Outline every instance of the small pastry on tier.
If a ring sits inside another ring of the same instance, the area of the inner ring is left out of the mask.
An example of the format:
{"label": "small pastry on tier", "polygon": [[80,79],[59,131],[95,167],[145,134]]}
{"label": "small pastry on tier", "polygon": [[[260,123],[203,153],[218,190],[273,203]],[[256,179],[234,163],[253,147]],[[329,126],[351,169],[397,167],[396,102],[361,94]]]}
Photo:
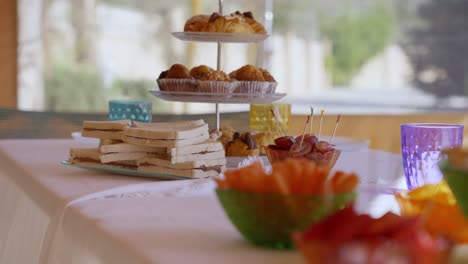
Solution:
{"label": "small pastry on tier", "polygon": [[250,25],[256,34],[266,34],[267,32],[263,25],[256,21],[253,16],[252,12],[248,11],[248,12],[241,13],[238,11],[236,11],[235,14],[240,15],[242,15],[247,23]]}
{"label": "small pastry on tier", "polygon": [[157,82],[161,91],[167,91],[188,92],[192,92],[196,91],[196,84],[191,75],[189,70],[183,65],[179,64],[173,64],[168,70],[161,72],[158,78]]}
{"label": "small pastry on tier", "polygon": [[172,79],[191,79],[190,71],[183,65],[179,64],[173,64],[167,72],[165,78]]}
{"label": "small pastry on tier", "polygon": [[205,26],[207,24],[210,17],[211,16],[205,15],[196,15],[187,20],[184,27],[184,31],[187,32],[200,32]]}
{"label": "small pastry on tier", "polygon": [[251,65],[246,65],[234,71],[229,74],[230,78],[233,79],[240,81],[260,81],[275,82],[275,80],[269,72],[261,68],[256,67]]}
{"label": "small pastry on tier", "polygon": [[254,29],[246,22],[245,18],[241,15],[232,14],[227,16],[222,16],[218,13],[213,13],[210,17],[208,22],[202,29],[203,32],[208,32],[231,33],[244,33],[251,34],[255,33]]}
{"label": "small pastry on tier", "polygon": [[206,80],[207,78],[208,73],[209,73],[214,70],[212,68],[205,65],[201,65],[196,67],[195,67],[190,70],[190,75],[194,78],[198,80]]}
{"label": "small pastry on tier", "polygon": [[239,81],[238,88],[234,91],[237,93],[260,94],[270,93],[274,93],[277,85],[276,81],[270,73],[264,69],[260,68],[250,65],[246,65],[230,73],[229,75],[231,79]]}
{"label": "small pastry on tier", "polygon": [[193,68],[190,72],[191,76],[197,80],[197,84],[200,92],[211,93],[229,93],[233,92],[236,87],[230,80],[228,75],[224,72],[215,70],[205,65],[201,65]]}
{"label": "small pastry on tier", "polygon": [[[234,136],[233,141],[229,142],[226,146],[226,156],[256,156],[260,155],[260,150],[257,145],[251,134],[252,133],[246,132],[248,133],[244,133],[236,138],[236,136]],[[238,132],[237,135],[239,135]]]}

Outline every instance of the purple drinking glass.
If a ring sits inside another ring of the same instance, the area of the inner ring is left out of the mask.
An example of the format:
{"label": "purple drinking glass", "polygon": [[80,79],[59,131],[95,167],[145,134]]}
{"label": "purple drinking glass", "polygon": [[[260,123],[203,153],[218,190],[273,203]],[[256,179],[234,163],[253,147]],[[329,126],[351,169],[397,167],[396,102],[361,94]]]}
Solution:
{"label": "purple drinking glass", "polygon": [[421,123],[413,123],[411,124],[401,124],[401,137],[403,164],[407,185],[410,190],[425,184],[434,184],[440,182],[443,176],[437,164],[441,159],[441,150],[447,148],[452,148],[463,145],[463,132],[464,126],[455,124]]}

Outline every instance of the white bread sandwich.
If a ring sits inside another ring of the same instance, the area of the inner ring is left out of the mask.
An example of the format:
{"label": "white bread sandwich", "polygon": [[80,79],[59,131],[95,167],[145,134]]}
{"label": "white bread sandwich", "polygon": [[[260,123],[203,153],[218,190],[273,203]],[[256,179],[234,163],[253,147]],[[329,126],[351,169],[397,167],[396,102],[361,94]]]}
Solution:
{"label": "white bread sandwich", "polygon": [[146,123],[135,121],[133,123],[132,127],[139,128],[176,128],[191,127],[195,127],[200,126],[205,124],[204,120],[202,119],[198,119],[200,120],[181,121],[171,122],[164,122]]}
{"label": "white bread sandwich", "polygon": [[167,159],[173,164],[195,161],[201,160],[204,161],[214,159],[218,159],[225,158],[225,152],[223,148],[222,143],[218,142],[213,142],[212,140],[208,140],[202,143],[188,146],[177,147],[173,148],[167,148],[168,155]]}
{"label": "white bread sandwich", "polygon": [[181,121],[183,122],[165,123],[155,123],[142,125],[141,127],[131,127],[125,128],[122,138],[123,141],[127,143],[144,146],[173,148],[174,147],[187,146],[203,142],[209,138],[208,125],[201,121]]}
{"label": "white bread sandwich", "polygon": [[188,162],[173,164],[168,160],[153,158],[146,158],[138,161],[138,170],[149,172],[153,172],[163,174],[168,174],[180,176],[196,178],[207,177],[213,177],[217,176],[226,169],[226,159],[224,158],[208,160],[200,160]]}
{"label": "white bread sandwich", "polygon": [[97,138],[102,139],[121,140],[123,134],[123,130],[130,125],[130,120],[118,120],[114,121],[84,121],[82,127],[82,136],[85,137]]}
{"label": "white bread sandwich", "polygon": [[136,161],[143,158],[165,158],[167,154],[163,153],[159,153],[141,152],[125,152],[121,153],[113,153],[101,154],[99,157],[101,163],[108,163],[124,161],[129,161],[131,160]]}
{"label": "white bread sandwich", "polygon": [[112,153],[123,153],[142,152],[155,153],[159,153],[163,154],[167,152],[166,148],[153,147],[136,145],[132,144],[124,143],[119,143],[115,144],[107,144],[101,145],[99,149],[101,153],[105,154]]}
{"label": "white bread sandwich", "polygon": [[100,139],[99,144],[100,147],[104,145],[108,145],[115,144],[123,143],[123,141],[122,140],[110,139]]}
{"label": "white bread sandwich", "polygon": [[68,162],[72,164],[85,165],[96,165],[114,167],[130,169],[137,169],[137,164],[136,160],[130,161],[132,160],[126,160],[111,162],[106,164],[102,164],[100,158],[101,154],[97,148],[71,148],[70,151],[70,156]]}
{"label": "white bread sandwich", "polygon": [[220,142],[215,141],[211,140],[208,140],[202,143],[186,146],[177,147],[171,148],[167,148],[167,153],[172,157],[179,156],[183,156],[193,154],[200,154],[207,153],[211,152],[224,151],[224,149],[222,143]]}

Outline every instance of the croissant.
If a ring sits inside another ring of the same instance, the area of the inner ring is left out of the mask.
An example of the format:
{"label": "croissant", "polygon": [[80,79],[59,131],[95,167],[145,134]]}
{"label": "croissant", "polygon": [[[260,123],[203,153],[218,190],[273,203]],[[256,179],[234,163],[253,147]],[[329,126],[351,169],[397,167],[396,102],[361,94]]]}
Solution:
{"label": "croissant", "polygon": [[184,31],[199,32],[201,31],[203,27],[207,24],[210,17],[211,16],[205,15],[195,15],[186,21],[184,28]]}
{"label": "croissant", "polygon": [[272,132],[264,132],[253,135],[253,137],[260,150],[260,154],[262,155],[266,155],[266,151],[264,147],[266,147],[271,144],[275,144],[274,141],[275,138],[279,136],[276,133]]}
{"label": "croissant", "polygon": [[226,149],[226,156],[257,156],[260,154],[260,150],[258,148],[252,149],[248,149],[248,145],[245,143],[240,139],[237,139],[227,144]]}
{"label": "croissant", "polygon": [[247,17],[246,16],[245,20],[252,28],[256,34],[266,34],[267,32],[263,25],[259,23],[255,20],[251,18]]}
{"label": "croissant", "polygon": [[253,29],[249,24],[245,22],[245,19],[241,16],[236,15],[232,15],[224,17],[216,13],[214,13],[210,18],[208,23],[203,27],[202,32],[210,32],[233,33],[249,33],[251,34],[256,32]]}

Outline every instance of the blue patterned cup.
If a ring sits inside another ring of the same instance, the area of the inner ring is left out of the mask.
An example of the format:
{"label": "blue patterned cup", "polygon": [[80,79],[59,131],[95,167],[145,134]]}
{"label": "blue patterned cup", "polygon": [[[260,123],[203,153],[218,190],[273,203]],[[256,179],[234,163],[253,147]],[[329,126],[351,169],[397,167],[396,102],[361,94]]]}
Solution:
{"label": "blue patterned cup", "polygon": [[152,101],[124,100],[109,100],[109,120],[116,120],[129,119],[133,121],[146,122],[152,122]]}

